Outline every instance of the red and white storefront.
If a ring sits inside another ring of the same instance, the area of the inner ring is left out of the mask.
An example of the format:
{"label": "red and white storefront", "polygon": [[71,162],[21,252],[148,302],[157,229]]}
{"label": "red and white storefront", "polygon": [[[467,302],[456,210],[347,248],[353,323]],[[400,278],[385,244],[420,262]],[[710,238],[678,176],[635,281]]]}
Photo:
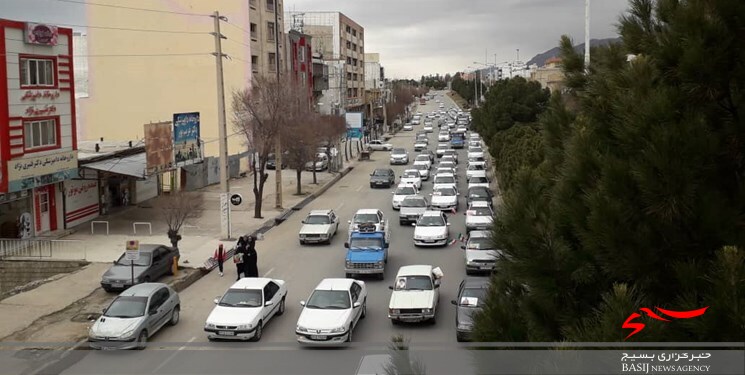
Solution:
{"label": "red and white storefront", "polygon": [[[74,93],[72,29],[48,25],[5,20],[0,20],[0,117],[0,237],[30,237],[65,228],[65,222],[77,222],[81,216],[65,214],[65,195],[73,189],[79,189],[86,182],[66,182],[78,177],[78,168]],[[78,205],[88,201],[77,199],[73,206],[79,209]]]}

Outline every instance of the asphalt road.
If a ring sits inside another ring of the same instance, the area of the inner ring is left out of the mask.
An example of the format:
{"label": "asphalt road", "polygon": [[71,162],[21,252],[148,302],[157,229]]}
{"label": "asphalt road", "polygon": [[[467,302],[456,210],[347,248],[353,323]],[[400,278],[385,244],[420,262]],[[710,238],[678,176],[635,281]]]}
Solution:
{"label": "asphalt road", "polygon": [[[384,350],[393,335],[400,334],[410,339],[412,349],[448,344],[451,350],[455,348],[455,308],[449,301],[455,298],[460,281],[465,277],[464,256],[460,242],[441,248],[416,248],[413,244],[413,226],[399,226],[398,212],[391,207],[392,189],[370,189],[368,176],[376,168],[389,166],[388,152],[374,152],[371,162],[358,163],[355,169],[325,193],[277,227],[269,231],[263,240],[257,242],[260,275],[285,280],[289,289],[285,315],[274,318],[267,324],[260,342],[209,342],[203,328],[206,319],[214,306],[213,299],[224,292],[235,280],[235,268],[232,263],[226,263],[226,274],[222,278],[214,271],[179,294],[182,302],[180,323],[174,327],[166,327],[154,336],[145,352],[125,355],[90,351],[61,373],[68,374],[89,373],[122,366],[133,373],[197,373],[210,363],[220,363],[220,358],[251,356],[246,350],[263,352],[266,360],[275,356],[287,365],[302,358],[314,358],[312,362],[320,366],[317,373],[332,369],[353,374],[361,356],[349,347],[346,352],[334,350],[298,350],[294,332],[301,309],[299,301],[306,299],[322,278],[344,277],[345,241],[349,219],[361,208],[381,208],[392,226],[392,235],[385,280],[365,279],[368,291],[367,318],[359,324],[354,333],[357,348],[367,350]],[[444,275],[440,289],[437,324],[433,326],[428,324],[392,325],[387,316],[391,285],[399,266],[427,263],[442,268]],[[302,221],[311,209],[334,209],[341,218],[339,233],[329,245],[299,246],[297,236]],[[424,126],[417,125],[414,132],[400,132],[389,142],[410,150],[410,167],[416,154],[413,150],[415,133]],[[460,211],[451,217],[450,236],[456,238],[460,232],[465,235],[464,215],[466,197],[460,196]],[[466,192],[465,171],[466,149],[459,151],[459,191]],[[418,109],[425,114],[437,109],[437,103],[432,101]],[[432,190],[432,178],[423,183],[422,194],[428,195]],[[437,127],[434,133],[429,134],[431,150],[437,145]],[[220,370],[208,366],[210,373],[234,373],[235,368]],[[456,106],[445,94],[439,97],[449,109]],[[407,166],[392,166],[398,177]],[[196,351],[216,350],[225,357],[212,353],[200,353]],[[276,373],[293,373],[292,367],[288,367]],[[255,368],[249,373],[272,373]],[[315,373],[306,366],[305,373]]]}

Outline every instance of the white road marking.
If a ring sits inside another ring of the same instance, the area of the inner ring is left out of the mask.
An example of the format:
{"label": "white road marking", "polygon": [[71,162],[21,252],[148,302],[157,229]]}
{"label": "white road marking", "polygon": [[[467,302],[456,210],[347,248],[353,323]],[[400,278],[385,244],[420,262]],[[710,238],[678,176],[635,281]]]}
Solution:
{"label": "white road marking", "polygon": [[182,346],[176,351],[169,356],[158,366],[151,372],[154,373],[158,373],[159,370],[169,362],[177,355],[178,355],[180,351],[182,351],[187,348],[188,344],[193,342],[198,338],[195,336],[188,340],[186,344]]}
{"label": "white road marking", "polygon": [[339,211],[344,205],[344,202],[343,202],[339,204],[335,210],[335,211]]}
{"label": "white road marking", "polygon": [[272,268],[266,272],[263,277],[268,277],[269,273],[270,275],[274,270],[274,268]]}
{"label": "white road marking", "polygon": [[360,185],[356,190],[358,192],[362,190],[363,186],[364,185]]}

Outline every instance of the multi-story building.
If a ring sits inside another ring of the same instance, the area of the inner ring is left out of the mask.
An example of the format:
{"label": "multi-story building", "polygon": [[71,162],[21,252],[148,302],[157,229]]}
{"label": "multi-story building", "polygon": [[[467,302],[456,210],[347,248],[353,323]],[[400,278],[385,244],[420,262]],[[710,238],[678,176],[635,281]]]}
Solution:
{"label": "multi-story building", "polygon": [[296,30],[290,30],[288,33],[288,59],[290,63],[290,67],[289,71],[293,77],[307,92],[309,103],[314,103],[313,97],[314,89],[313,64],[311,42],[311,37]]}
{"label": "multi-story building", "polygon": [[531,69],[530,79],[539,82],[543,88],[548,88],[552,91],[560,91],[564,86],[564,80],[565,76],[561,67],[561,58],[553,57],[545,61],[544,66],[537,68]]}
{"label": "multi-story building", "polygon": [[320,55],[329,67],[329,89],[324,91],[320,102],[321,112],[327,113],[336,112],[365,112],[365,95],[364,84],[365,80],[364,33],[364,28],[341,12],[290,12],[289,17],[295,25],[300,25],[300,31],[312,36],[312,43],[313,53]]}
{"label": "multi-story building", "polygon": [[0,19],[0,114],[0,237],[25,238],[64,228],[67,215],[76,216],[75,212],[64,212],[64,196],[68,181],[77,176],[77,149],[73,60],[73,34],[71,29],[49,25]]}
{"label": "multi-story building", "polygon": [[249,8],[248,12],[249,16],[250,47],[251,53],[250,61],[253,73],[263,76],[276,74],[278,65],[281,72],[286,69],[290,60],[284,57],[286,45],[286,34],[284,33],[283,4],[282,0],[248,0]]}
{"label": "multi-story building", "polygon": [[377,53],[366,53],[364,57],[365,59],[365,89],[367,108],[367,115],[373,124],[383,124],[383,108],[384,106],[383,99],[384,79],[385,81],[384,69],[380,63],[380,55]]}

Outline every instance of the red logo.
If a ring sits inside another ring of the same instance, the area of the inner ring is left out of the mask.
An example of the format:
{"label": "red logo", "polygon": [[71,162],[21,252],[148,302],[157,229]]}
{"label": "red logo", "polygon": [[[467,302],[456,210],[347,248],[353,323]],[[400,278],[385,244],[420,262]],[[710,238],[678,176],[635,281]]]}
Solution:
{"label": "red logo", "polygon": [[[667,310],[657,307],[654,309],[663,315],[676,319],[687,319],[697,317],[703,315],[709,306],[700,309],[687,311],[679,311]],[[633,321],[642,315],[634,311],[623,323],[622,328],[627,329],[634,329],[625,339],[627,339],[644,329],[645,324]],[[669,322],[670,320],[663,317],[648,308],[644,307],[639,310],[645,313],[651,318],[662,321]]]}

